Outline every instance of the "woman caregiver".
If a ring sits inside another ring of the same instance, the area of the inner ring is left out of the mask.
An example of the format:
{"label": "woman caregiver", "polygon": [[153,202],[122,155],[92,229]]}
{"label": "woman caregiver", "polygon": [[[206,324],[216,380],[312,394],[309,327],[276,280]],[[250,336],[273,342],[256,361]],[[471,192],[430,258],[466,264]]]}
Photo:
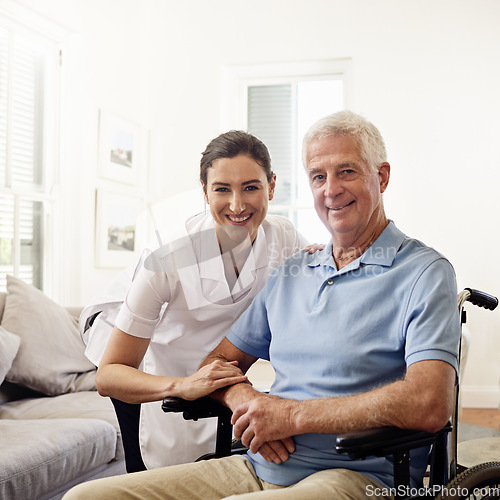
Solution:
{"label": "woman caregiver", "polygon": [[[118,300],[110,295],[86,308],[80,320],[91,326],[86,355],[98,366],[96,385],[100,394],[111,397],[116,407],[121,404],[125,410],[140,411],[138,429],[140,454],[138,466],[136,457],[131,457],[130,444],[125,443],[127,470],[131,471],[188,462],[214,449],[216,424],[213,419],[195,422],[183,420],[180,414],[165,414],[161,409],[161,400],[167,396],[178,396],[188,399],[194,399],[210,393],[220,387],[240,382],[245,378],[235,365],[220,362],[207,366],[205,371],[197,372],[199,364],[218,343],[264,285],[271,272],[289,256],[305,247],[307,243],[287,218],[267,214],[269,201],[273,198],[276,180],[267,148],[259,139],[243,131],[230,131],[213,139],[202,154],[200,165],[200,178],[209,211],[192,216],[185,223],[183,237],[165,242],[156,250],[146,250],[135,268],[125,300]],[[104,353],[104,345],[109,334],[100,333],[113,322],[113,307],[119,310]],[[123,435],[127,431],[117,408]]]}

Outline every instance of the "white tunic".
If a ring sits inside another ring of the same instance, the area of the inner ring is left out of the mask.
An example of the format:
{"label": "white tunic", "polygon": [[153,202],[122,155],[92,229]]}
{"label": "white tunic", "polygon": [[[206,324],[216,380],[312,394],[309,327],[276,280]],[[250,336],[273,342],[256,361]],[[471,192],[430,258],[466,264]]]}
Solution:
{"label": "white tunic", "polygon": [[[307,242],[295,229],[290,221],[284,217],[269,215],[260,226],[251,251],[233,287],[228,284],[216,235],[214,219],[208,214],[199,214],[186,221],[185,236],[174,240],[154,251],[147,249],[133,272],[128,270],[112,286],[115,290],[105,294],[104,300],[97,299],[83,311],[80,321],[82,330],[88,317],[101,310],[88,333],[87,357],[98,366],[113,324],[126,333],[151,340],[141,366],[145,372],[158,375],[184,377],[195,372],[201,362],[223,338],[233,323],[249,305],[254,297],[263,287],[270,273],[290,255],[304,248]],[[216,421],[211,419],[195,422],[185,421],[180,414],[164,414],[160,402],[141,404],[140,443],[143,460],[148,469],[188,462],[214,450],[215,443]],[[124,301],[126,284],[133,280]]]}

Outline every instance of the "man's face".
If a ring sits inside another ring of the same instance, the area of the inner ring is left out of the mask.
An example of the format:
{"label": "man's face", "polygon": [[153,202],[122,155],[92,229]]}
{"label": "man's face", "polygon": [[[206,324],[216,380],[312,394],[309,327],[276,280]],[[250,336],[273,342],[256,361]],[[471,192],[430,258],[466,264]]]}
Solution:
{"label": "man's face", "polygon": [[380,220],[380,216],[384,215],[382,200],[382,194],[385,190],[389,181],[390,168],[388,163],[383,163],[378,172],[374,172],[361,157],[357,141],[349,136],[333,136],[322,139],[315,140],[309,144],[306,157],[306,170],[314,198],[315,208],[320,218],[332,235],[335,240],[341,238],[341,243],[354,246],[361,236],[375,230]]}

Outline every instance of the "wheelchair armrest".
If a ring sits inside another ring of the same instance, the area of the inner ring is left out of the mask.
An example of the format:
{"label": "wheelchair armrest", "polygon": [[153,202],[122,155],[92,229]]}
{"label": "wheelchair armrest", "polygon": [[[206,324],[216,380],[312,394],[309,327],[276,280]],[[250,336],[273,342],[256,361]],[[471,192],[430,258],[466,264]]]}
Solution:
{"label": "wheelchair armrest", "polygon": [[435,433],[431,433],[422,431],[402,429],[394,427],[386,427],[366,430],[354,433],[344,434],[340,434],[336,436],[336,441],[335,448],[338,453],[347,453],[351,459],[361,459],[371,456],[384,456],[430,445],[436,441],[437,436],[445,432],[450,432],[452,427],[449,422],[444,428]]}
{"label": "wheelchair armrest", "polygon": [[218,417],[217,422],[216,453],[205,455],[199,459],[217,458],[230,455],[233,452],[241,453],[245,451],[244,448],[236,450],[232,450],[232,432],[231,417],[232,413],[230,409],[208,396],[191,401],[176,397],[168,397],[163,400],[162,405],[162,411],[169,412],[182,413],[185,420],[192,420],[196,421],[201,418]]}
{"label": "wheelchair armrest", "polygon": [[182,413],[185,420],[193,420],[195,421],[201,418],[217,417],[222,416],[231,416],[231,410],[208,396],[207,396],[191,401],[176,397],[168,397],[163,400],[162,405],[162,410],[165,412],[169,412]]}

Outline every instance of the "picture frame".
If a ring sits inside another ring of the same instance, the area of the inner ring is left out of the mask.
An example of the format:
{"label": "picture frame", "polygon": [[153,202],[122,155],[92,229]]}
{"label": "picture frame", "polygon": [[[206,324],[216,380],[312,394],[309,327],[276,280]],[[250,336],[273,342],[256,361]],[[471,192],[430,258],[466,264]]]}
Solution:
{"label": "picture frame", "polygon": [[140,221],[144,206],[143,200],[139,197],[135,197],[128,194],[113,192],[103,189],[96,189],[96,215],[95,226],[96,230],[95,247],[96,267],[107,268],[124,268],[131,264],[139,253],[142,242],[142,229]]}
{"label": "picture frame", "polygon": [[98,173],[100,177],[123,183],[134,185],[138,183],[139,176],[140,150],[140,126],[137,124],[103,109],[99,110],[99,146]]}

